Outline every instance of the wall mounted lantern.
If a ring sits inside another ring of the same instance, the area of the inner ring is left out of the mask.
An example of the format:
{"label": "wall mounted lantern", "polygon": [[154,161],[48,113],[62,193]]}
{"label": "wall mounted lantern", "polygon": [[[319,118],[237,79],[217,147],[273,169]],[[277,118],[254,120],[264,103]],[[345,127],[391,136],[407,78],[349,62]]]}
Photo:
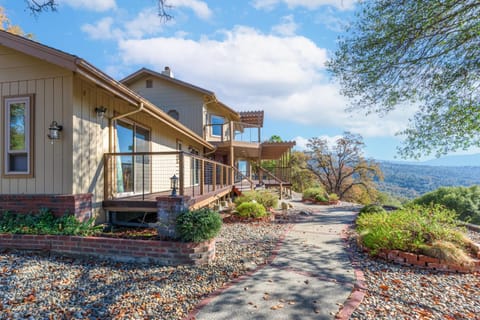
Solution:
{"label": "wall mounted lantern", "polygon": [[95,110],[96,113],[98,118],[103,119],[105,117],[107,110],[107,108],[103,106],[98,106],[100,107],[96,107]]}
{"label": "wall mounted lantern", "polygon": [[176,196],[177,192],[178,182],[178,178],[175,174],[170,178],[171,182],[171,190],[172,188],[171,196]]}
{"label": "wall mounted lantern", "polygon": [[59,140],[60,138],[60,131],[62,131],[63,127],[62,125],[57,125],[59,124],[55,121],[52,121],[49,128],[48,129],[48,137],[51,141],[52,145],[55,140]]}

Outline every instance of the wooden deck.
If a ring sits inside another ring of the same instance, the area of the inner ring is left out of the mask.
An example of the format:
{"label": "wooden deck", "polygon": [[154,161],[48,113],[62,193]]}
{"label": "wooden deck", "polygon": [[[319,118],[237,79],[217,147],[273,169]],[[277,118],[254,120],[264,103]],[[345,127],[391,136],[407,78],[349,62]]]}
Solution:
{"label": "wooden deck", "polygon": [[[157,212],[157,198],[159,197],[171,195],[171,191],[166,191],[164,192],[153,193],[141,195],[135,195],[103,201],[103,208],[106,210],[116,212]],[[199,191],[199,187],[186,188],[183,196],[189,196],[191,199],[190,209],[197,209],[206,206],[220,198],[226,195],[232,191],[232,186],[227,186],[223,187],[219,187],[205,194],[201,195]]]}

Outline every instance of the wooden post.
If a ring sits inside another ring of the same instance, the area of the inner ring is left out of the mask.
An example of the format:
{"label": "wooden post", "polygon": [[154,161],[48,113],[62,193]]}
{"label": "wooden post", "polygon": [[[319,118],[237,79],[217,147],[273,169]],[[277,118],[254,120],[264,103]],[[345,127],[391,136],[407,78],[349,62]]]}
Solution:
{"label": "wooden post", "polygon": [[[234,128],[233,121],[230,121],[229,123],[230,129],[230,133],[229,131],[230,137],[230,165],[232,169],[235,165],[234,152],[234,148],[233,144],[234,140]],[[230,176],[230,184],[233,185],[234,181],[234,171],[235,170],[231,169]]]}
{"label": "wooden post", "polygon": [[179,195],[183,196],[184,194],[184,154],[183,152],[179,152],[178,157],[179,155]]}

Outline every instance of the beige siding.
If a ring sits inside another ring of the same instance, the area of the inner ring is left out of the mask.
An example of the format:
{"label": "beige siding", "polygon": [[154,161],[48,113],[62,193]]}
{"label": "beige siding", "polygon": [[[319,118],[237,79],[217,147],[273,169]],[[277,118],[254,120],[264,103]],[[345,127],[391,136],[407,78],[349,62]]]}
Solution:
{"label": "beige siding", "polygon": [[[203,127],[204,123],[203,110],[203,94],[200,93],[188,88],[155,78],[144,77],[129,86],[129,87],[159,107],[164,111],[167,112],[172,109],[177,110],[179,114],[179,121],[185,125],[200,136],[203,137]],[[153,88],[146,88],[146,80],[150,78],[153,82]]]}
{"label": "beige siding", "polygon": [[[3,97],[27,94],[34,94],[34,115],[33,153],[34,161],[33,166],[34,174],[33,178],[12,178],[0,177],[0,194],[64,194],[72,192],[71,134],[72,78],[71,72],[0,46],[0,92],[2,107],[0,115],[2,146],[5,138]],[[47,137],[48,127],[53,120],[64,126],[61,140],[52,144]],[[4,154],[2,153],[0,160],[1,167],[3,171]]]}

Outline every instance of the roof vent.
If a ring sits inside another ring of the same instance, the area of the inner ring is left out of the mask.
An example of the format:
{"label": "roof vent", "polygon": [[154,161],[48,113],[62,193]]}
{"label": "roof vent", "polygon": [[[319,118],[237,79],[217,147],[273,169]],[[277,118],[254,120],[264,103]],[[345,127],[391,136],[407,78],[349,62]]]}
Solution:
{"label": "roof vent", "polygon": [[171,71],[170,67],[166,66],[164,69],[164,71],[162,71],[162,74],[172,78],[174,78],[174,76],[172,70]]}

